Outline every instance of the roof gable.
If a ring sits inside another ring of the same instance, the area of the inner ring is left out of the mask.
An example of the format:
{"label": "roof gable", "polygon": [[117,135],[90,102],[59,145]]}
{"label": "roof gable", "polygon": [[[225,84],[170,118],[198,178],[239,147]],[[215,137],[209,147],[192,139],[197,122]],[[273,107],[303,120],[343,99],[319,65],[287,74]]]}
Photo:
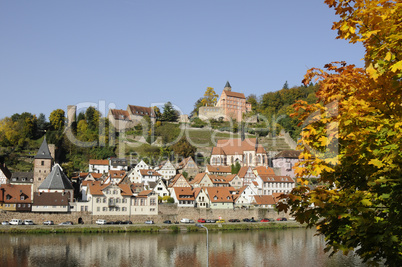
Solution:
{"label": "roof gable", "polygon": [[37,188],[40,189],[65,189],[63,190],[69,189],[73,189],[73,187],[70,181],[64,173],[61,168],[57,163],[53,168],[51,172],[45,179],[42,184]]}
{"label": "roof gable", "polygon": [[46,139],[45,137],[37,153],[34,158],[37,159],[53,159],[50,152]]}

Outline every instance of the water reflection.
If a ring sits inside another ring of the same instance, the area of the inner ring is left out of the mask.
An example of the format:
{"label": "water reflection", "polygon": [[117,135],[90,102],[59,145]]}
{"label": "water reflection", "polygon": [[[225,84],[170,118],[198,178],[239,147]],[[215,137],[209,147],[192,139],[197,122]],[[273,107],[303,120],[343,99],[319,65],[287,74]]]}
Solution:
{"label": "water reflection", "polygon": [[[76,235],[72,234],[64,235],[1,235],[0,240],[2,247],[0,251],[0,266],[165,266],[181,266],[189,267],[206,266],[206,233],[190,233],[188,234],[98,234]],[[224,232],[210,233],[209,248],[210,266],[342,266],[364,266],[359,259],[352,255],[346,256],[339,254],[330,259],[324,252],[324,238],[314,236],[314,230],[296,229],[288,230],[257,231],[222,233]]]}

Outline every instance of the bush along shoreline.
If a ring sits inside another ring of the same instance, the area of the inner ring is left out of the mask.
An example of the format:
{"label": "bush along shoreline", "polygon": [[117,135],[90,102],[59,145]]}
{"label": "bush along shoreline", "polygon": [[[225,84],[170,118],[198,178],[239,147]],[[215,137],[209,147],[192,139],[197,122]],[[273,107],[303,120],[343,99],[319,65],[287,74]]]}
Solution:
{"label": "bush along shoreline", "polygon": [[[32,225],[26,226],[22,225],[14,226],[0,226],[0,234],[56,234],[79,233],[83,234],[88,233],[172,233],[201,232],[206,230],[196,226],[195,224],[165,225],[138,225],[134,224],[132,225],[79,225],[65,226],[57,225],[53,226],[39,225]],[[272,222],[270,223],[241,223],[231,224],[227,223],[219,224],[221,223],[213,224],[203,224],[210,231],[237,231],[260,230],[276,229],[299,228],[306,226],[295,222],[279,222],[281,223]]]}

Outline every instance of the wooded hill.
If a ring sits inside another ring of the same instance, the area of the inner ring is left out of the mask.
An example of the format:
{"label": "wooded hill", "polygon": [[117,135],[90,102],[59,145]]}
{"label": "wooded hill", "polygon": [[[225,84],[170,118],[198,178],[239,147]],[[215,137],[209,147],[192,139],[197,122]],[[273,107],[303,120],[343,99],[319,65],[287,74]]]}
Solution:
{"label": "wooded hill", "polygon": [[[152,128],[143,129],[142,126],[137,126],[130,130],[124,135],[115,134],[113,129],[109,129],[109,122],[93,107],[89,107],[86,111],[78,114],[76,120],[71,127],[73,134],[78,141],[89,142],[95,142],[92,147],[81,147],[72,143],[65,133],[65,112],[60,109],[54,110],[47,121],[43,113],[38,116],[26,112],[8,117],[0,120],[0,161],[5,163],[13,171],[31,171],[33,167],[32,161],[45,135],[49,144],[56,144],[56,162],[60,163],[68,175],[72,175],[74,171],[87,171],[89,159],[103,159],[111,157],[116,157],[119,150],[118,143],[128,144],[124,149],[125,158],[136,154],[138,158],[156,159],[171,158],[173,154],[183,157],[192,156],[201,151],[205,156],[210,152],[214,144],[218,139],[234,137],[239,138],[242,125],[236,122],[232,125],[227,122],[219,121],[212,121],[208,124],[193,116],[189,126],[193,128],[184,133],[182,139],[174,145],[166,145],[177,139],[182,132],[179,124],[169,121],[169,115],[173,111],[168,108],[159,114],[158,120]],[[259,114],[260,122],[253,124],[249,124],[245,130],[250,137],[258,135],[265,144],[283,144],[277,147],[267,147],[267,149],[283,150],[289,147],[279,138],[274,143],[275,136],[282,128],[291,134],[294,139],[298,138],[300,131],[299,122],[287,116],[293,111],[291,105],[298,100],[304,100],[310,103],[315,101],[315,92],[318,86],[296,87],[288,89],[285,83],[284,88],[276,92],[267,93],[260,97],[251,94],[247,99],[252,105],[253,112],[247,116]],[[104,125],[103,137],[99,139],[99,125]],[[189,136],[190,142],[186,140],[185,136]],[[203,158],[198,154],[200,160],[208,160]],[[274,120],[280,116],[280,120]],[[269,120],[260,119],[264,117]],[[271,126],[276,123],[275,127]]]}

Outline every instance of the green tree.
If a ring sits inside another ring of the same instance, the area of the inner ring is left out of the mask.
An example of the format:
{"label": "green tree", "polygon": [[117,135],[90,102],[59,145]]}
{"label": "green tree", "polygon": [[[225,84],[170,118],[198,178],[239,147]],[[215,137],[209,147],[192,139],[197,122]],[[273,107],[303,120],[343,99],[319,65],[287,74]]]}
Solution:
{"label": "green tree", "polygon": [[287,81],[286,81],[282,88],[283,89],[289,89],[289,86]]}
{"label": "green tree", "polygon": [[190,114],[190,117],[193,117],[198,116],[199,110],[199,108],[203,106],[202,100],[204,99],[202,98],[200,98],[195,102],[193,110]]}
{"label": "green tree", "polygon": [[202,105],[205,106],[215,106],[217,102],[218,96],[219,95],[215,93],[214,88],[210,87],[207,87],[206,92],[205,90],[204,96],[201,101]]}
{"label": "green tree", "polygon": [[252,94],[247,97],[247,102],[251,104],[252,110],[253,111],[257,111],[257,109],[258,103],[257,98],[255,94]]}
{"label": "green tree", "polygon": [[99,127],[99,122],[101,115],[99,111],[95,109],[96,108],[91,106],[89,107],[88,107],[85,113],[85,117],[88,128],[89,129],[92,131],[96,131]]}
{"label": "green tree", "polygon": [[309,227],[317,227],[319,233],[325,235],[327,251],[347,253],[352,250],[366,262],[374,263],[384,260],[386,266],[400,266],[402,259],[402,175],[402,96],[401,92],[402,84],[402,34],[402,5],[396,1],[378,0],[367,1],[359,0],[344,1],[326,0],[327,4],[335,9],[341,20],[334,23],[333,29],[338,31],[338,38],[345,39],[353,43],[361,41],[365,49],[365,68],[357,68],[342,62],[327,64],[324,70],[312,69],[307,72],[304,82],[307,86],[312,80],[319,80],[318,100],[314,105],[301,101],[294,105],[296,118],[305,123],[299,145],[301,162],[297,164],[295,170],[302,183],[305,177],[319,177],[318,181],[321,185],[313,189],[306,186],[300,186],[294,189],[284,202],[280,202],[279,209],[284,211],[291,207],[291,212],[299,222],[307,223]]}
{"label": "green tree", "polygon": [[60,109],[55,109],[57,110],[52,111],[49,117],[49,119],[52,129],[56,130],[56,131],[65,129],[64,128],[65,122],[65,114],[64,110]]}
{"label": "green tree", "polygon": [[163,108],[163,111],[162,120],[170,122],[174,122],[177,121],[178,117],[178,113],[177,112],[173,107],[172,103],[171,102],[166,102]]}
{"label": "green tree", "polygon": [[236,163],[231,165],[231,173],[234,174],[238,174],[239,170],[240,172],[241,166],[240,164],[237,160]]}

